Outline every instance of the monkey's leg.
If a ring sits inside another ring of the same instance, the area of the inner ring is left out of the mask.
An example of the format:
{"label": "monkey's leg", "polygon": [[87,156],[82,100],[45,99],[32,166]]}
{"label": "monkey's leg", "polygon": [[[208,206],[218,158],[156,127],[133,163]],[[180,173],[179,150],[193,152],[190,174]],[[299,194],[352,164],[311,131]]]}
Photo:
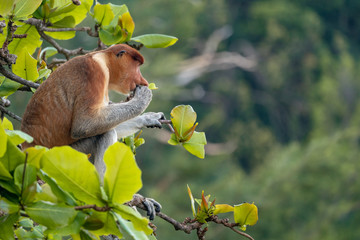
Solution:
{"label": "monkey's leg", "polygon": [[83,139],[80,140],[72,144],[71,143],[71,147],[77,150],[86,154],[91,154],[90,159],[89,159],[95,166],[100,176],[101,183],[102,181],[103,183],[103,178],[106,168],[103,158],[106,149],[117,141],[117,136],[116,131],[113,129],[103,134]]}

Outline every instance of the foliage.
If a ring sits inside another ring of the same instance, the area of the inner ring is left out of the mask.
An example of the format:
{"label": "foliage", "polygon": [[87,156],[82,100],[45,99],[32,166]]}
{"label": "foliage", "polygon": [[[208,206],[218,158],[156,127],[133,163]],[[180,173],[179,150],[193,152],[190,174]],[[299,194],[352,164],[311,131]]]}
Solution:
{"label": "foliage", "polygon": [[[15,129],[9,121],[1,115],[0,142],[0,225],[1,230],[0,239],[100,239],[100,236],[112,234],[120,238],[133,239],[156,239],[148,220],[140,215],[136,210],[129,206],[134,194],[142,188],[141,173],[134,156],[136,148],[144,143],[144,139],[138,136],[130,136],[123,140],[126,144],[118,142],[107,149],[104,156],[106,167],[104,178],[100,180],[95,168],[88,160],[88,156],[75,150],[68,146],[56,147],[49,149],[38,145],[21,151],[18,145],[25,141],[32,142],[32,137]],[[166,48],[176,43],[178,38],[162,34],[146,34],[133,37],[135,24],[126,5],[103,4],[87,0],[80,1],[24,0],[11,0],[0,7],[0,42],[2,46],[0,53],[0,71],[3,75],[0,79],[1,112],[18,119],[19,117],[2,108],[8,97],[19,90],[34,92],[39,85],[47,78],[56,67],[74,56],[92,52],[81,48],[70,50],[63,48],[55,40],[64,40],[73,39],[78,31],[86,32],[90,37],[98,38],[97,50],[105,49],[107,45],[126,43],[138,49],[144,46],[148,48]],[[174,107],[171,113],[171,121],[165,121],[174,132],[169,142],[173,145],[181,144],[187,151],[200,158],[204,158],[206,139],[204,132],[196,132],[196,114],[190,105]],[[233,224],[218,219],[216,214],[226,211],[224,205],[216,205],[217,209],[205,218],[195,218],[193,228],[198,230],[198,239],[203,239],[207,228],[201,230],[202,225],[208,218],[217,223],[230,228],[239,234],[252,239],[248,235],[232,228],[239,225],[245,231],[244,226],[255,224],[242,219],[247,212],[242,212]],[[94,31],[89,27],[80,27],[80,23],[88,16],[95,22]],[[53,46],[43,48],[43,40]],[[62,54],[67,60],[53,58]],[[151,89],[157,89],[156,84],[149,84]]]}

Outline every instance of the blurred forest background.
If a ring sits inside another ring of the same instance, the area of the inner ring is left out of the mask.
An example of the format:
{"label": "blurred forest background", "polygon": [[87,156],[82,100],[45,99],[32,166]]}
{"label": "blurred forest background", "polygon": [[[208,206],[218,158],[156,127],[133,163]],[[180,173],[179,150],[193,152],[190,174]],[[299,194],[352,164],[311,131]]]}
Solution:
{"label": "blurred forest background", "polygon": [[[180,221],[192,214],[185,184],[190,186],[195,197],[199,198],[202,190],[216,198],[217,203],[239,204],[244,201],[256,204],[259,208],[259,222],[246,231],[256,239],[360,239],[360,156],[360,80],[360,0],[300,0],[296,1],[278,0],[184,0],[178,1],[156,0],[114,1],[114,4],[126,3],[136,24],[134,36],[149,33],[160,33],[177,36],[179,40],[177,44],[166,49],[142,49],[146,61],[142,69],[144,76],[159,87],[148,110],[165,112],[167,119],[172,108],[179,104],[190,104],[198,114],[198,131],[205,131],[208,139],[206,159],[198,159],[180,148],[166,145],[170,131],[148,129],[142,134],[147,143],[138,149],[137,160],[143,172],[143,194],[156,199],[162,203],[164,212]],[[157,218],[154,223],[158,226],[158,239],[196,239],[195,234],[189,235],[174,230],[172,226]],[[96,48],[96,41],[79,32],[75,40],[59,42],[70,49],[82,46],[86,49]],[[211,224],[207,239],[235,239],[242,238],[230,230]],[[16,93],[9,98],[12,102],[11,110],[21,116],[29,97],[28,93]],[[85,20],[82,25],[94,26],[90,20]]]}

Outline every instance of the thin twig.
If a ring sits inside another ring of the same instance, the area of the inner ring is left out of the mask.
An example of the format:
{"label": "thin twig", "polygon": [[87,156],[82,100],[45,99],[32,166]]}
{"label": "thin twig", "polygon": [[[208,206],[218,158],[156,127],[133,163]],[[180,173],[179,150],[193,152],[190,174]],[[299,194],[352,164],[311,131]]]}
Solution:
{"label": "thin twig", "polygon": [[39,84],[32,82],[26,80],[16,75],[11,72],[6,70],[1,64],[0,66],[0,73],[2,73],[5,77],[9,78],[9,79],[24,85],[29,86],[27,87],[38,88],[39,86]]}
{"label": "thin twig", "polygon": [[102,212],[109,211],[111,208],[107,206],[103,207],[96,206],[94,203],[93,205],[89,205],[77,206],[74,207],[76,211],[77,210],[90,209],[94,209],[94,210]]}
{"label": "thin twig", "polygon": [[4,113],[11,117],[20,122],[22,121],[22,118],[13,113],[9,111],[4,107],[1,105],[0,106],[0,112]]}
{"label": "thin twig", "polygon": [[171,132],[174,133],[175,133],[175,131],[173,127],[172,126],[172,121],[170,120],[165,120],[167,119],[163,120],[159,120],[161,124],[167,124],[170,129]]}

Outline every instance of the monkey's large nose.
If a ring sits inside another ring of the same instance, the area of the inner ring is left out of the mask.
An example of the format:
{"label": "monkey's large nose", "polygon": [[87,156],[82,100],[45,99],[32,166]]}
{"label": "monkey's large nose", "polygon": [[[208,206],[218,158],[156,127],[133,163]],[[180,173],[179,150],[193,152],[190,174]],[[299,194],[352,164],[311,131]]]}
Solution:
{"label": "monkey's large nose", "polygon": [[149,84],[146,79],[141,76],[139,85],[141,85],[148,86]]}

